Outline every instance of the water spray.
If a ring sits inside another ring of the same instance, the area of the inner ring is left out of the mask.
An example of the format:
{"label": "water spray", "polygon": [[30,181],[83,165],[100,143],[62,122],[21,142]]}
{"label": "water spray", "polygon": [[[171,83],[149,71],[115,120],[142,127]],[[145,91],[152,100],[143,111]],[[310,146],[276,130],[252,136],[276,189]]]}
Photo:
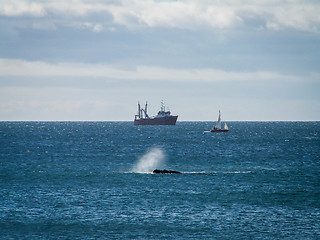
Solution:
{"label": "water spray", "polygon": [[165,155],[162,149],[155,147],[153,148],[152,148],[145,154],[140,158],[136,164],[132,169],[133,172],[140,173],[150,173],[155,169],[159,168],[160,166],[164,164],[165,160]]}

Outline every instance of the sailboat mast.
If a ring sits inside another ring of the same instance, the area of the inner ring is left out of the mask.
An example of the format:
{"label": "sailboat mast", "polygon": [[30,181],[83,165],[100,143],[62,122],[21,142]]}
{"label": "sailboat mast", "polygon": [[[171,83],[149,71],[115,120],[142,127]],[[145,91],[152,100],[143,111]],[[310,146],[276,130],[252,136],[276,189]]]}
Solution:
{"label": "sailboat mast", "polygon": [[217,123],[215,127],[215,129],[221,129],[221,114],[219,109],[219,114]]}

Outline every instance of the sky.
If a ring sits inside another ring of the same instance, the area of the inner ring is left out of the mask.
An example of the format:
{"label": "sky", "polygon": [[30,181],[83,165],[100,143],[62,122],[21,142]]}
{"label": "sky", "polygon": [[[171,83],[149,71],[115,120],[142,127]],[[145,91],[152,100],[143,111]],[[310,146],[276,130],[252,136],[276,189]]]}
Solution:
{"label": "sky", "polygon": [[155,115],[160,108],[162,99],[172,113],[179,116],[178,121],[216,121],[220,109],[223,120],[232,121],[320,121],[320,1],[316,0],[179,0],[45,0],[0,0],[0,121],[132,121],[137,111],[138,100],[142,104],[148,101],[150,115]]}

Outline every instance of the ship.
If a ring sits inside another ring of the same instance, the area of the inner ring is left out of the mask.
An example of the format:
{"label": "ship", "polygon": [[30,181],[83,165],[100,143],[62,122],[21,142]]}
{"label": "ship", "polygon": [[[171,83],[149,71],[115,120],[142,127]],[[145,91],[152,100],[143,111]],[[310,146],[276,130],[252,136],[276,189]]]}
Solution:
{"label": "ship", "polygon": [[219,109],[219,114],[217,123],[216,124],[213,128],[213,129],[210,130],[210,132],[228,132],[229,130],[227,125],[225,121],[224,128],[221,127],[221,116],[220,111]]}
{"label": "ship", "polygon": [[166,111],[166,107],[164,105],[162,100],[161,104],[161,108],[157,115],[155,116],[150,117],[148,114],[147,109],[148,105],[146,101],[145,108],[141,107],[139,101],[138,104],[138,113],[135,117],[134,121],[134,125],[175,125],[177,120],[178,116],[171,115],[171,111]]}

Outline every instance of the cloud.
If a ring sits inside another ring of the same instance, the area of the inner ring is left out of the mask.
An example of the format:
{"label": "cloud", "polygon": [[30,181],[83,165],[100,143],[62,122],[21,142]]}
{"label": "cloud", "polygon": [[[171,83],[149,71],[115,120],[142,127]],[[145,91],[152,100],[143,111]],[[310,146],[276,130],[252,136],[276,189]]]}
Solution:
{"label": "cloud", "polygon": [[8,17],[31,16],[35,18],[47,18],[59,24],[70,26],[70,21],[83,22],[91,22],[93,25],[93,31],[97,31],[97,25],[100,31],[116,26],[124,26],[131,29],[141,28],[145,27],[152,28],[156,27],[173,28],[196,30],[200,28],[225,29],[245,27],[264,29],[279,30],[288,28],[306,31],[319,32],[320,26],[320,2],[316,1],[279,0],[269,1],[228,0],[224,1],[213,0],[185,1],[166,1],[142,0],[97,1],[75,0],[66,2],[54,1],[8,0],[2,0],[0,3],[0,14]]}
{"label": "cloud", "polygon": [[[0,77],[4,78],[9,77],[36,78],[38,77],[43,78],[66,77],[75,78],[79,77],[92,78],[102,78],[114,80],[161,81],[184,82],[209,82],[232,81],[268,81],[272,80],[281,81],[298,81],[299,77],[264,71],[250,72],[235,72],[204,68],[202,69],[174,69],[162,67],[143,66],[139,66],[127,69],[101,64],[94,64],[72,63],[68,62],[55,64],[37,61],[30,61],[6,59],[0,59]],[[319,74],[313,72],[309,77],[312,79],[319,79]]]}
{"label": "cloud", "polygon": [[285,6],[287,5],[284,4],[277,7],[272,10],[272,15],[270,18],[266,18],[266,26],[269,28],[279,29],[284,28],[290,28],[304,31],[317,32],[320,30],[319,26],[320,20],[320,5],[318,4],[315,5],[296,1],[293,1],[294,4]]}
{"label": "cloud", "polygon": [[178,2],[176,1],[170,2],[138,1],[122,1],[122,5],[113,6],[108,9],[112,15],[116,24],[132,27],[139,25],[150,27],[167,27],[171,28],[194,29],[201,27],[205,27],[224,28],[236,25],[237,22],[241,22],[240,18],[236,16],[235,12],[230,8],[223,6],[218,6],[210,4],[205,4],[197,2]]}
{"label": "cloud", "polygon": [[5,1],[1,0],[3,1],[0,1],[0,15],[3,15],[9,17],[29,16],[36,17],[43,17],[47,15],[46,10],[46,6],[40,3],[35,3],[37,2],[15,0]]}

